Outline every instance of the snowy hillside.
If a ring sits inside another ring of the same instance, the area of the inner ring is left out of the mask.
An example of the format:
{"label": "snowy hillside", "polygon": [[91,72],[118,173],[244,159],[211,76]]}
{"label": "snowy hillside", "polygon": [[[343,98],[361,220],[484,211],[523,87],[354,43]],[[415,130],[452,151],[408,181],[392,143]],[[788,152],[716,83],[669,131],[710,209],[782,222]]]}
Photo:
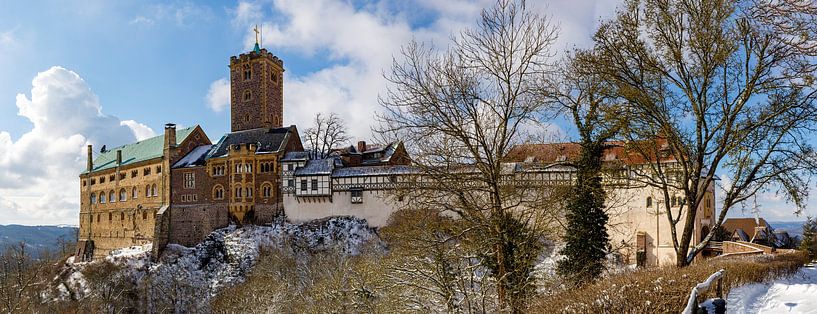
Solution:
{"label": "snowy hillside", "polygon": [[[312,252],[334,249],[352,255],[358,254],[363,245],[372,242],[379,245],[379,239],[374,230],[368,227],[365,220],[346,217],[340,217],[299,225],[282,222],[269,226],[246,226],[239,228],[233,226],[215,231],[199,244],[190,248],[179,245],[169,245],[159,261],[151,263],[150,246],[126,248],[112,252],[104,261],[71,264],[58,278],[59,283],[49,294],[56,299],[81,299],[101,293],[100,289],[110,290],[111,284],[101,285],[86,277],[95,276],[119,283],[128,283],[137,291],[145,291],[139,303],[139,308],[161,310],[160,304],[173,304],[174,308],[195,309],[207,305],[206,301],[223,288],[241,282],[259,259],[261,251],[279,249]],[[106,264],[113,265],[115,269],[113,273],[100,275],[98,269]]]}

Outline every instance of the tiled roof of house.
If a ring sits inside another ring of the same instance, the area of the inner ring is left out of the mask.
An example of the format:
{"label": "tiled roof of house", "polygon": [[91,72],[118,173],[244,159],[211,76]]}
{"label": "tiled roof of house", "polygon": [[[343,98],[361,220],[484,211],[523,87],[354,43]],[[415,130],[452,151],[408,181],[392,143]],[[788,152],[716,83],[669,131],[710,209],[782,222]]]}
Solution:
{"label": "tiled roof of house", "polygon": [[[116,167],[116,150],[122,150],[122,165],[128,165],[156,158],[159,158],[163,156],[164,135],[159,135],[147,139],[113,148],[107,149],[94,159],[92,171],[97,171],[104,170]],[[176,132],[177,145],[183,142],[192,132],[198,125],[178,130]],[[88,173],[86,169],[82,174]]]}
{"label": "tiled roof of house", "polygon": [[[740,229],[751,235],[754,234],[755,229],[758,225],[756,222],[755,218],[728,218],[723,221],[722,228],[725,230],[729,231],[730,233],[736,231],[734,230]],[[766,227],[770,229],[770,227],[766,221],[763,218],[759,218],[760,226]]]}
{"label": "tiled roof of house", "polygon": [[252,129],[229,133],[225,134],[214,146],[207,155],[206,159],[222,157],[227,155],[228,149],[231,145],[252,144],[257,145],[256,153],[263,153],[280,151],[283,147],[293,127],[272,128],[270,129],[264,128]]}
{"label": "tiled roof of house", "polygon": [[[522,144],[512,147],[504,159],[509,162],[529,162],[550,163],[576,161],[579,157],[581,150],[579,143],[543,143],[541,144]],[[653,155],[649,160],[655,160],[655,154],[648,153],[652,151],[668,151],[665,141],[658,140],[654,142],[650,141],[644,141],[640,147],[636,147],[634,143],[627,143],[620,141],[611,141],[606,143],[607,146],[603,153],[602,160],[606,162],[618,161],[627,164],[643,164],[648,162],[644,155]],[[675,159],[670,156],[661,158],[662,161],[674,161]]]}

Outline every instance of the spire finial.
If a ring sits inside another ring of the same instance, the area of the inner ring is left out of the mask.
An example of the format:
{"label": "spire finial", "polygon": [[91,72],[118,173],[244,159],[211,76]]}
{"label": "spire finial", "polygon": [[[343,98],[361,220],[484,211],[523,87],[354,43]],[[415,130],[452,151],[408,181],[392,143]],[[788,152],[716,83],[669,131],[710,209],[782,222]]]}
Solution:
{"label": "spire finial", "polygon": [[253,29],[254,33],[255,31],[256,38],[256,42],[253,51],[257,53],[260,53],[260,38],[261,30],[259,29],[257,23]]}

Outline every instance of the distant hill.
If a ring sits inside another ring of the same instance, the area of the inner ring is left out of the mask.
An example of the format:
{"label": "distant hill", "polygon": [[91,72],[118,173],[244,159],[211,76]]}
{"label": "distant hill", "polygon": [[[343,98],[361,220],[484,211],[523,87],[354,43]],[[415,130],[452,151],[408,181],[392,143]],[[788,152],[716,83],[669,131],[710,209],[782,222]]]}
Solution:
{"label": "distant hill", "polygon": [[778,230],[784,230],[788,232],[790,236],[795,236],[802,237],[802,227],[805,223],[805,221],[796,221],[780,222],[776,222],[770,221],[769,223],[773,229]]}
{"label": "distant hill", "polygon": [[59,249],[59,238],[71,242],[76,242],[77,228],[72,226],[34,226],[12,225],[0,225],[0,249],[5,250],[8,246],[17,244],[24,241],[34,257],[41,251],[48,250],[53,251]]}

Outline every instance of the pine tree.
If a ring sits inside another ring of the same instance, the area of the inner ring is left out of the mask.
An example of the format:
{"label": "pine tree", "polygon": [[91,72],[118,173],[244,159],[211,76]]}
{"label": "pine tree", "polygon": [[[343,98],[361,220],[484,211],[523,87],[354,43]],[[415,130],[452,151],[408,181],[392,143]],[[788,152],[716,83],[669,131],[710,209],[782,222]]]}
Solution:
{"label": "pine tree", "polygon": [[806,222],[803,226],[803,238],[800,244],[800,249],[807,252],[811,260],[817,258],[817,218],[813,217],[809,217]]}
{"label": "pine tree", "polygon": [[602,187],[601,168],[601,160],[604,144],[599,142],[583,141],[580,159],[576,162],[577,172],[577,178],[567,204],[567,228],[564,238],[566,246],[560,253],[566,257],[557,264],[557,272],[574,284],[580,284],[588,282],[598,277],[604,269],[604,262],[608,249],[608,235],[606,225],[608,220],[608,216],[604,209],[605,192]]}

